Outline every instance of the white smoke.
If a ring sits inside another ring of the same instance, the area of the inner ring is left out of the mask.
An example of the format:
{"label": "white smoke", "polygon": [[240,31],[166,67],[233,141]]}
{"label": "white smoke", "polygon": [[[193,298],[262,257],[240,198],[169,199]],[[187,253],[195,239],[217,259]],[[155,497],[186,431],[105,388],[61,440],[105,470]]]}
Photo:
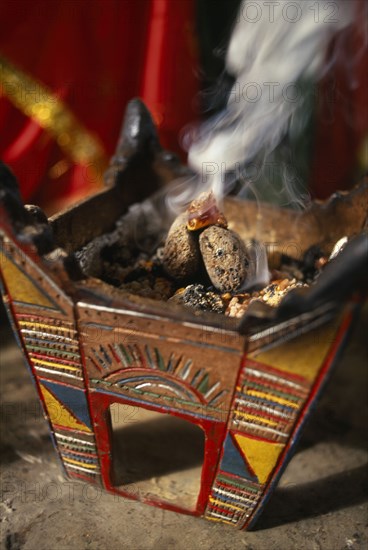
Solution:
{"label": "white smoke", "polygon": [[327,47],[334,34],[352,23],[355,0],[311,0],[279,1],[243,0],[228,48],[226,59],[226,69],[236,79],[224,111],[200,126],[196,138],[189,148],[188,163],[200,177],[203,190],[212,189],[219,198],[227,193],[224,174],[237,173],[240,167],[250,162],[260,154],[264,156],[273,151],[287,133],[294,115],[301,103],[296,84],[303,78],[316,81],[322,77],[326,70]]}

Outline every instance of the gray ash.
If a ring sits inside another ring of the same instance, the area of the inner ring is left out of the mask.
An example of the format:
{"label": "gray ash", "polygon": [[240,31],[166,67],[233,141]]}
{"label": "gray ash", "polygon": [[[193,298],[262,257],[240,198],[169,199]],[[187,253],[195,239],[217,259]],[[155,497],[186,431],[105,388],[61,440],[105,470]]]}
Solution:
{"label": "gray ash", "polygon": [[217,313],[224,313],[226,309],[226,302],[216,291],[207,289],[201,284],[191,284],[175,293],[170,299],[172,302],[186,306],[195,310],[210,311]]}

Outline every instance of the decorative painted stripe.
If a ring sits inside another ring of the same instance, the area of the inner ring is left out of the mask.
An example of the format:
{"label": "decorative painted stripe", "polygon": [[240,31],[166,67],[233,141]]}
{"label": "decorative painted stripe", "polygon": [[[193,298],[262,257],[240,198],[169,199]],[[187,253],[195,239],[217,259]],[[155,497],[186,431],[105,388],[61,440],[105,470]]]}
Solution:
{"label": "decorative painted stripe", "polygon": [[119,345],[114,345],[114,349],[119,359],[117,362],[123,364],[124,368],[128,368],[129,364],[127,361],[125,356],[123,352],[120,348]]}
{"label": "decorative painted stripe", "polygon": [[258,493],[260,488],[259,484],[231,474],[220,471],[217,477],[220,481],[222,481],[226,483],[230,483],[231,485],[243,490],[243,489],[248,490],[254,493]]}
{"label": "decorative painted stripe", "polygon": [[286,438],[288,437],[288,434],[270,427],[262,426],[258,424],[253,423],[237,419],[238,420],[234,420],[234,423],[237,424],[243,425],[248,427],[253,428],[271,433],[272,433],[281,437]]}
{"label": "decorative painted stripe", "polygon": [[76,337],[76,332],[74,328],[70,327],[51,325],[49,325],[42,323],[26,321],[18,321],[18,322],[20,326],[31,327],[35,327],[43,329],[45,329],[58,332],[64,332],[73,333],[74,337]]}
{"label": "decorative painted stripe", "polygon": [[263,399],[261,400],[257,397],[246,394],[241,394],[242,398],[244,398],[244,401],[249,402],[250,405],[254,406],[254,404],[264,404],[272,408],[282,411],[291,415],[295,415],[296,413],[296,409],[276,402],[275,401]]}
{"label": "decorative painted stripe", "polygon": [[282,423],[286,423],[286,424],[290,423],[290,416],[286,416],[286,418],[269,413],[258,409],[249,404],[243,405],[238,406],[234,414],[253,415],[262,419],[274,422],[277,424]]}
{"label": "decorative painted stripe", "polygon": [[247,369],[249,368],[270,374],[274,375],[280,379],[280,381],[289,380],[308,388],[310,384],[308,380],[300,374],[293,372],[289,371],[281,370],[263,362],[261,362],[250,357],[248,357],[243,372],[243,376]]}
{"label": "decorative painted stripe", "polygon": [[112,355],[115,361],[119,364],[121,364],[121,360],[115,349],[114,345],[109,344],[108,347],[111,352]]}
{"label": "decorative painted stripe", "polygon": [[70,338],[63,335],[60,335],[47,332],[41,332],[29,329],[20,329],[21,334],[24,335],[36,336],[43,341],[45,341],[50,338],[53,344],[53,341],[60,342],[75,346],[78,349],[78,342],[76,338]]}
{"label": "decorative painted stripe", "polygon": [[217,505],[210,503],[208,509],[211,510],[211,514],[213,514],[216,516],[225,518],[228,521],[234,521],[233,525],[238,525],[239,521],[243,514],[240,512],[236,510],[230,510],[226,508],[223,508],[218,505]]}
{"label": "decorative painted stripe", "polygon": [[82,466],[85,468],[93,470],[97,468],[97,465],[95,464],[88,464],[82,461],[77,461],[77,460],[65,457],[62,459],[69,464],[73,464],[78,466]]}
{"label": "decorative painted stripe", "polygon": [[45,346],[35,346],[31,341],[30,343],[28,339],[24,339],[26,340],[26,348],[35,354],[40,351],[46,353],[48,357],[54,356],[55,359],[64,358],[64,356],[76,358],[76,359],[80,360],[80,354],[78,353],[68,351],[61,349],[54,348],[50,348]]}
{"label": "decorative painted stripe", "polygon": [[[30,331],[26,329],[21,330],[24,339],[32,345],[38,345],[43,347],[48,345],[55,346],[62,346],[70,350],[76,350],[78,353],[79,347],[77,340],[68,339],[64,337],[58,336],[55,339],[55,335],[51,334],[49,340],[43,336],[48,334],[35,331]],[[29,336],[28,333],[33,333]],[[72,340],[68,343],[67,340]],[[62,339],[62,341],[59,340]]]}
{"label": "decorative painted stripe", "polygon": [[97,361],[95,361],[90,355],[89,359],[98,371],[102,373],[104,372],[103,368],[101,367]]}
{"label": "decorative painted stripe", "polygon": [[[64,452],[64,448],[73,452],[84,453],[82,452],[90,453],[92,449],[86,445],[84,445],[68,442],[62,441],[58,439],[58,445],[60,446],[61,452]],[[95,453],[91,453],[96,456],[98,455]]]}
{"label": "decorative painted stripe", "polygon": [[80,456],[83,458],[97,460],[98,456],[95,452],[91,452],[91,449],[85,450],[85,451],[73,448],[68,448],[62,450],[63,454],[67,455],[67,457],[69,453],[71,457],[76,456]]}
{"label": "decorative painted stripe", "polygon": [[94,446],[95,446],[95,443],[82,439],[71,436],[68,436],[59,432],[55,432],[55,435],[57,439],[63,439],[67,441],[78,443],[80,442],[81,443],[85,445]]}
{"label": "decorative painted stripe", "polygon": [[[193,389],[184,387],[180,385],[180,381],[176,382],[171,380],[165,379],[159,376],[153,375],[148,375],[144,376],[137,376],[129,378],[125,378],[114,383],[118,386],[124,385],[124,386],[130,383],[135,384],[134,388],[139,389],[142,387],[149,386],[153,384],[157,384],[157,386],[161,388],[166,389],[172,392],[180,398],[184,395],[187,397],[190,402],[195,402],[199,401],[198,396],[193,394]],[[195,396],[198,399],[194,399]]]}
{"label": "decorative painted stripe", "polygon": [[[276,417],[281,417],[285,419],[290,419],[291,415],[286,413],[281,410],[277,410],[276,408],[267,406],[259,403],[255,400],[246,400],[237,398],[234,403],[237,405],[251,406],[254,410],[255,409],[267,412],[271,414]],[[290,408],[289,411],[295,412],[295,410]]]}
{"label": "decorative painted stripe", "polygon": [[[271,373],[261,371],[247,367],[245,369],[245,377],[249,373],[257,378],[267,379],[277,382],[275,383],[280,383],[280,375],[270,374]],[[292,381],[282,378],[282,384],[302,390],[304,393],[308,393],[308,389],[302,385]]]}
{"label": "decorative painted stripe", "polygon": [[234,475],[219,471],[211,493],[205,515],[206,519],[212,519],[215,517],[217,521],[239,525],[244,522],[244,519],[249,517],[258,504],[259,498],[263,490],[263,486],[258,483],[240,478]]}
{"label": "decorative painted stripe", "polygon": [[212,492],[217,494],[219,499],[224,500],[234,500],[238,501],[243,502],[248,506],[255,506],[256,502],[253,500],[242,495],[238,494],[234,494],[233,492],[227,491],[218,487],[215,487]]}
{"label": "decorative painted stripe", "polygon": [[64,376],[66,377],[83,381],[83,378],[81,370],[80,372],[79,370],[80,374],[73,374],[65,372],[61,370],[53,369],[52,370],[42,367],[35,365],[33,365],[35,370],[38,372],[50,374],[54,375],[56,374],[59,376]]}
{"label": "decorative painted stripe", "polygon": [[210,402],[209,400],[209,405],[212,406],[213,406],[221,400],[221,398],[225,396],[228,391],[229,390],[221,390]]}
{"label": "decorative painted stripe", "polygon": [[204,394],[204,398],[207,400],[220,386],[220,382],[216,382],[210,389],[207,393]]}
{"label": "decorative painted stripe", "polygon": [[270,426],[274,427],[278,425],[278,422],[273,421],[263,417],[257,416],[239,411],[234,411],[234,415],[241,418],[252,421],[260,422]]}
{"label": "decorative painted stripe", "polygon": [[[83,454],[71,451],[64,451],[64,449],[61,453],[64,459],[72,460],[76,460],[81,463],[85,463],[91,465],[92,464],[98,465],[98,460],[96,456],[88,456],[85,454]],[[85,466],[88,467],[90,466]]]}
{"label": "decorative painted stripe", "polygon": [[243,393],[246,388],[252,387],[251,388],[267,391],[278,396],[288,398],[288,399],[298,401],[296,400],[304,399],[307,393],[305,391],[297,390],[293,388],[286,387],[281,384],[277,384],[277,383],[260,379],[253,377],[248,377],[243,387]]}
{"label": "decorative painted stripe", "polygon": [[213,498],[214,497],[209,497],[209,501],[213,504],[221,506],[224,506],[231,509],[232,510],[236,510],[243,513],[244,509],[233,504],[231,504],[227,502]]}
{"label": "decorative painted stripe", "polygon": [[271,397],[275,396],[279,398],[286,399],[290,401],[296,405],[303,397],[294,395],[288,391],[284,391],[262,384],[255,383],[249,380],[244,387],[243,392],[247,393],[251,390],[262,391],[269,394]]}
{"label": "decorative painted stripe", "polygon": [[63,365],[65,364],[56,363],[48,361],[37,359],[36,360],[31,357],[32,361],[32,364],[34,364],[34,366],[43,366],[52,367],[56,369],[64,369],[68,371],[81,371],[81,367],[79,366]]}
{"label": "decorative painted stripe", "polygon": [[233,525],[238,523],[238,519],[228,518],[227,518],[220,514],[212,510],[211,509],[208,513],[207,511],[206,519],[208,519],[212,521],[217,521],[229,524],[229,525]]}
{"label": "decorative painted stripe", "polygon": [[[119,388],[128,392],[132,392],[144,397],[146,395],[153,398],[157,399],[161,399],[166,401],[170,401],[185,405],[189,405],[193,407],[198,407],[209,411],[218,412],[218,408],[207,405],[200,403],[172,397],[173,396],[164,395],[150,391],[146,390],[141,390],[130,386],[120,385]],[[90,379],[90,382],[94,383],[97,385],[105,385],[112,388],[115,384],[104,380],[96,379]],[[202,416],[205,417],[205,415]]]}
{"label": "decorative painted stripe", "polygon": [[212,510],[218,512],[216,513],[221,513],[227,517],[228,519],[233,518],[238,520],[244,511],[243,509],[237,510],[230,509],[229,507],[226,507],[225,503],[219,502],[217,503],[213,502],[209,502],[208,508]]}
{"label": "decorative painted stripe", "polygon": [[279,397],[276,397],[271,394],[255,390],[247,390],[246,394],[273,402],[280,403],[278,404],[286,405],[292,408],[299,409],[299,405],[288,399],[284,399]]}
{"label": "decorative painted stripe", "polygon": [[98,362],[105,370],[109,370],[109,366],[101,357],[97,351],[93,348],[92,347],[92,351],[93,353],[95,358]]}
{"label": "decorative painted stripe", "polygon": [[54,359],[62,366],[66,365],[71,366],[75,366],[80,368],[80,361],[73,361],[73,360],[56,357],[57,356],[54,357],[50,355],[46,355],[34,352],[29,352],[29,356],[36,359],[40,361]]}
{"label": "decorative painted stripe", "polygon": [[245,496],[252,502],[254,501],[254,500],[257,496],[259,491],[258,490],[250,491],[233,484],[229,483],[230,482],[225,483],[217,478],[216,481],[216,488],[221,488],[221,490],[230,491],[232,495],[233,494]]}
{"label": "decorative painted stripe", "polygon": [[71,469],[79,471],[85,472],[91,475],[100,475],[100,471],[98,469],[94,470],[68,463],[69,464],[65,464],[65,466],[67,469]]}
{"label": "decorative painted stripe", "polygon": [[64,319],[57,319],[53,317],[49,317],[42,315],[42,316],[29,313],[21,313],[17,315],[17,318],[24,319],[34,322],[40,322],[49,324],[53,326],[67,326],[74,327],[74,323]]}

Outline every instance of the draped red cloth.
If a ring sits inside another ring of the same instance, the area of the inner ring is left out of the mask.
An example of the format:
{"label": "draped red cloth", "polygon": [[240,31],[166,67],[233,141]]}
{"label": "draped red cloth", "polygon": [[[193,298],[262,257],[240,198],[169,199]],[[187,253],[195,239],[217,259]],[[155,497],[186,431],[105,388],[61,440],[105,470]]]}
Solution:
{"label": "draped red cloth", "polygon": [[310,188],[314,196],[321,199],[328,198],[334,191],[348,189],[355,183],[360,174],[357,168],[359,154],[367,156],[368,151],[362,151],[365,141],[368,137],[368,59],[367,36],[368,4],[365,0],[359,0],[355,4],[356,13],[354,26],[346,29],[331,45],[329,55],[335,57],[336,61],[321,83],[319,94],[319,101],[315,114],[316,130],[310,180]]}
{"label": "draped red cloth", "polygon": [[[106,162],[115,148],[126,104],[132,97],[141,96],[153,114],[164,146],[184,156],[179,143],[179,137],[183,126],[197,117],[194,106],[199,86],[197,78],[197,53],[195,33],[195,0],[5,0],[0,5],[0,53],[18,69],[46,88],[68,108],[89,134],[100,142],[103,156]],[[316,114],[316,132],[311,166],[310,187],[314,196],[324,199],[337,189],[348,188],[353,182],[357,155],[368,132],[367,102],[368,90],[367,74],[368,56],[365,40],[366,0],[359,0],[354,30],[349,28],[345,39],[344,56],[326,76],[321,87],[320,100]],[[13,169],[21,184],[21,190],[25,201],[40,204],[50,212],[91,192],[102,183],[102,166],[73,158],[59,144],[55,136],[22,110],[14,101],[11,89],[0,80],[0,156]],[[23,99],[33,98],[39,90],[24,88]],[[331,102],[331,87],[334,92]]]}
{"label": "draped red cloth", "polygon": [[[127,102],[134,97],[140,96],[154,115],[163,145],[183,156],[178,137],[183,126],[197,116],[193,107],[198,88],[196,73],[197,57],[194,29],[194,2],[189,0],[33,0],[7,0],[0,4],[0,54],[18,69],[46,87],[67,106],[92,137],[99,138],[106,160],[114,151]],[[14,102],[10,90],[2,83],[3,94],[0,100],[0,156],[13,169],[20,182],[24,200],[47,206],[49,211],[60,207],[65,200],[72,201],[88,193],[101,183],[101,173],[92,172],[86,163],[79,163],[69,157],[58,144],[54,136],[34,119],[26,115]],[[24,90],[25,96],[35,94],[36,90]]]}

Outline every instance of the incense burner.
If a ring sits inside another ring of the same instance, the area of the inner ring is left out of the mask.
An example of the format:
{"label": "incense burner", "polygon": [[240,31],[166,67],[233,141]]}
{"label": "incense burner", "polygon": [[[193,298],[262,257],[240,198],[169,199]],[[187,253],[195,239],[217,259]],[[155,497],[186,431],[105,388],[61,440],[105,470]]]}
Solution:
{"label": "incense burner", "polygon": [[340,194],[301,213],[265,205],[259,210],[256,203],[225,199],[225,215],[242,239],[253,237],[255,224],[260,228],[262,242],[272,244],[274,252],[287,251],[299,256],[312,244],[321,243],[329,250],[341,236],[357,237],[309,291],[290,293],[276,309],[257,303],[241,320],[210,313],[196,314],[177,305],[126,294],[99,280],[83,276],[73,254],[96,237],[112,230],[115,222],[134,203],[141,201],[188,172],[175,157],[161,149],[152,120],[142,103],[135,99],[128,107],[121,139],[106,176],[106,189],[47,221],[37,209],[23,208],[12,174],[3,169],[1,185],[1,279],[4,300],[40,399],[63,470],[68,477],[103,486],[107,491],[168,509],[243,528],[252,526],[289,460],[304,423],[330,371],[350,325],[356,305],[350,294],[359,287],[367,245],[362,232],[367,220],[368,186],[366,182],[347,194]]}

